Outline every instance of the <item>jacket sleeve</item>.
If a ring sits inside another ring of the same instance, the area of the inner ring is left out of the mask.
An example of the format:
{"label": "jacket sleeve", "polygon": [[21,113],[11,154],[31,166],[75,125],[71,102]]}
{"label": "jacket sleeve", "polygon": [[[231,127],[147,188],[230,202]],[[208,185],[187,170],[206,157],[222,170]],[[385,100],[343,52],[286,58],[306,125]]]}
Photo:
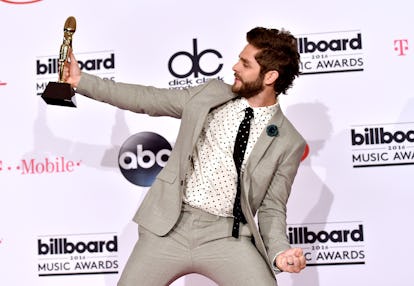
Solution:
{"label": "jacket sleeve", "polygon": [[[267,251],[269,261],[272,265],[276,255],[291,247],[290,246],[286,233],[286,220],[287,204],[293,182],[297,172],[306,143],[301,137],[287,152],[277,169],[268,189],[261,205],[258,210],[258,221],[260,233]],[[281,272],[277,269],[274,269],[276,273]]]}
{"label": "jacket sleeve", "polygon": [[193,95],[203,89],[205,85],[199,86],[192,88],[180,90],[175,90],[159,88],[134,84],[120,83],[106,79],[102,79],[96,76],[83,72],[82,73],[81,79],[76,90],[76,92],[98,101],[104,102],[120,108],[138,113],[143,113],[152,116],[168,116],[176,118],[181,118],[182,112],[185,105]]}

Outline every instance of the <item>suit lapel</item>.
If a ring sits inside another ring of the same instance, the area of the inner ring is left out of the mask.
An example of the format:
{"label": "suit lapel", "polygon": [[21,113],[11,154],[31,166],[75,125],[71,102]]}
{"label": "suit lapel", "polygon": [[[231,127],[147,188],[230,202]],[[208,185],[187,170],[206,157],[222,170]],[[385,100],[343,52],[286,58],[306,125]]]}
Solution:
{"label": "suit lapel", "polygon": [[[277,136],[269,136],[266,130],[267,126],[272,125],[272,124],[277,126],[278,130],[283,132],[282,127],[284,119],[285,118],[279,104],[278,109],[266,126],[265,130],[261,134],[258,139],[246,163],[245,171],[242,177],[242,192],[241,201],[243,212],[245,215],[247,214],[246,218],[251,226],[256,224],[253,219],[254,215],[249,201],[250,183],[251,178],[250,174],[252,174],[254,170],[262,158],[263,158],[264,154],[274,140],[279,140]],[[267,260],[267,252],[257,228],[253,228],[253,235],[255,239],[256,246],[263,257]]]}
{"label": "suit lapel", "polygon": [[[252,174],[257,165],[270,145],[274,140],[278,140],[278,136],[272,136],[268,135],[266,130],[267,126],[272,125],[276,125],[280,133],[284,118],[284,116],[279,104],[276,112],[270,120],[266,126],[266,127],[262,132],[257,141],[246,163],[245,174]],[[246,179],[247,181],[249,176],[243,176],[243,179],[247,184]]]}
{"label": "suit lapel", "polygon": [[196,110],[194,110],[195,114],[193,114],[193,118],[196,119],[196,123],[192,139],[192,146],[195,145],[202,129],[207,116],[211,109],[215,108],[235,98],[238,96],[230,91],[225,93],[219,94],[215,94],[208,96],[204,96],[202,102],[197,105],[201,107]]}

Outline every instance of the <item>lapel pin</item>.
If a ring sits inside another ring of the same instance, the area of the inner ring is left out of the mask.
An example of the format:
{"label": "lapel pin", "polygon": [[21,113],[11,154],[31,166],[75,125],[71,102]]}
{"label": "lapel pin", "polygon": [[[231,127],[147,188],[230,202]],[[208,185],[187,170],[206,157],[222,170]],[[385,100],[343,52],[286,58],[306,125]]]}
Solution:
{"label": "lapel pin", "polygon": [[273,124],[267,126],[266,131],[268,136],[274,137],[278,136],[279,132],[277,126]]}

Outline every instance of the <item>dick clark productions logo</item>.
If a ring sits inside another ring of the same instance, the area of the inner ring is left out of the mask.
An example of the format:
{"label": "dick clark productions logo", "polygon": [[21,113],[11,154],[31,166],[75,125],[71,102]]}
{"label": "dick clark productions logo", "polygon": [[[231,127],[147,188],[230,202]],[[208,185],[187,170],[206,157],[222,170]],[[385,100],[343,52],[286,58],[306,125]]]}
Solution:
{"label": "dick clark productions logo", "polygon": [[[206,49],[199,52],[197,39],[193,39],[193,48],[192,52],[184,51],[178,51],[171,56],[168,62],[168,66],[169,72],[176,78],[169,82],[170,89],[178,89],[187,88],[195,85],[202,84],[218,74],[222,69],[223,65],[220,61],[222,57],[221,53],[214,49]],[[223,80],[223,78],[217,75],[216,79]]]}

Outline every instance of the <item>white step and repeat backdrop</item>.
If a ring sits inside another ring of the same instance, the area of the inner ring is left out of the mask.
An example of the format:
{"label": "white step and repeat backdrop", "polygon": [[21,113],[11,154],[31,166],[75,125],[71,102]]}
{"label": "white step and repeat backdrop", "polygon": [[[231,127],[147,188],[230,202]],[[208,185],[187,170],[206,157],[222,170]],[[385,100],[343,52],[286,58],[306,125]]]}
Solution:
{"label": "white step and repeat backdrop", "polygon": [[[179,124],[179,120],[134,114],[77,95],[78,108],[46,105],[40,96],[48,82],[57,80],[56,62],[63,35],[63,24],[68,16],[76,16],[78,27],[73,39],[74,50],[85,71],[118,81],[145,84],[168,88],[185,88],[216,77],[231,84],[233,78],[232,67],[245,43],[245,32],[256,26],[286,28],[297,36],[302,60],[302,74],[289,94],[279,97],[284,111],[306,138],[309,149],[300,166],[289,205],[287,234],[292,244],[304,248],[309,266],[299,276],[283,273],[278,276],[279,284],[287,286],[376,285],[411,285],[412,221],[414,158],[414,98],[412,89],[413,47],[413,4],[407,0],[374,2],[358,1],[276,1],[272,0],[242,1],[131,1],[59,1],[55,0],[15,1],[1,0],[0,6],[1,47],[0,68],[0,285],[72,286],[77,285],[104,286],[115,285],[137,236],[137,230],[131,219],[156,174],[168,158],[169,151],[174,144]],[[175,286],[213,286],[214,282],[193,273],[174,281]]]}

